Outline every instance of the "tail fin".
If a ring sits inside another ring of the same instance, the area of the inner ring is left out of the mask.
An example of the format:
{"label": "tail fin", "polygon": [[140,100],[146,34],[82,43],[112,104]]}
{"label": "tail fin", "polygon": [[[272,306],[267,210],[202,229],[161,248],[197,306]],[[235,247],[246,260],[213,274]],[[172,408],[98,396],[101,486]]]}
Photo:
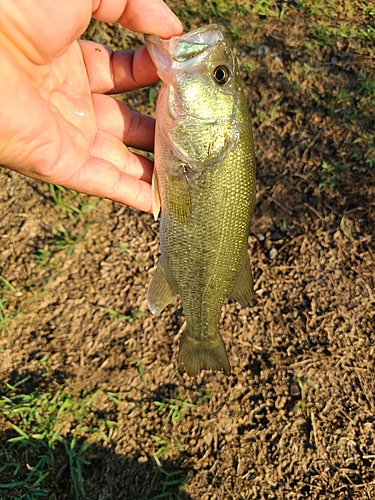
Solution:
{"label": "tail fin", "polygon": [[196,339],[189,335],[188,328],[183,333],[181,338],[178,359],[178,369],[180,373],[186,372],[191,377],[197,376],[202,370],[224,371],[226,375],[230,374],[230,367],[224,343],[219,333],[211,338],[207,338],[200,340]]}

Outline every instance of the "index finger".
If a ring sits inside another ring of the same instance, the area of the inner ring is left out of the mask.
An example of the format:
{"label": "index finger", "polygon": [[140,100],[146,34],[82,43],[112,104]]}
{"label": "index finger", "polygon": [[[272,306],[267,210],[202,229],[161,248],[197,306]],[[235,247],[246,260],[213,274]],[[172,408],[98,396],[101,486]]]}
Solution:
{"label": "index finger", "polygon": [[175,35],[180,35],[183,31],[181,23],[177,17],[162,0],[129,0],[125,2],[119,2],[115,0],[97,0],[93,2],[93,8],[92,17],[100,21],[112,23],[117,21],[125,27],[133,31],[140,32],[146,34],[154,34],[164,38],[169,38]]}
{"label": "index finger", "polygon": [[90,88],[93,93],[106,93],[113,94],[125,92],[149,86],[160,80],[155,68],[144,45],[136,50],[126,50],[112,51],[110,48],[91,41],[83,40],[79,40],[79,44],[81,49],[90,85]]}

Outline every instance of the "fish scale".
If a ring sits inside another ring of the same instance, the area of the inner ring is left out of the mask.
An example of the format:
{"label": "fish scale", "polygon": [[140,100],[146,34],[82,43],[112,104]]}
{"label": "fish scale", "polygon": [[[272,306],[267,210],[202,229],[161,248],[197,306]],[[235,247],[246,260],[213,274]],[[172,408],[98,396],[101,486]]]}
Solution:
{"label": "fish scale", "polygon": [[[230,367],[219,327],[220,316],[225,297],[230,296],[244,305],[250,300],[252,293],[252,281],[248,253],[248,233],[254,204],[255,188],[254,150],[249,112],[234,57],[217,26],[211,25],[167,41],[154,36],[147,37],[146,44],[163,84],[157,103],[157,117],[155,141],[155,170],[153,182],[154,198],[160,201],[161,210],[160,233],[161,255],[148,292],[148,306],[153,313],[160,313],[177,292],[180,296],[186,317],[186,327],[181,338],[178,363],[179,371],[195,377],[201,370],[222,370],[229,374]],[[214,79],[216,68],[224,68],[230,76],[228,81],[221,85]],[[180,39],[178,57],[173,58],[174,39]],[[199,38],[200,44],[194,46],[195,38]]]}

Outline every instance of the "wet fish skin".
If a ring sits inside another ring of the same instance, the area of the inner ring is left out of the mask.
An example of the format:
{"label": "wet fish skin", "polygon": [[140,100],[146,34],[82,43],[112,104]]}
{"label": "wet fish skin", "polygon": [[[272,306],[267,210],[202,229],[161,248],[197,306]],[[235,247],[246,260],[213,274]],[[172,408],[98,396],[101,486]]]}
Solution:
{"label": "wet fish skin", "polygon": [[201,370],[221,370],[229,375],[230,367],[223,341],[219,331],[219,323],[224,300],[227,295],[246,306],[253,294],[252,279],[248,254],[248,237],[255,196],[254,150],[250,118],[235,59],[218,26],[210,25],[167,41],[154,36],[146,37],[146,44],[163,84],[158,97],[155,143],[155,166],[153,184],[155,216],[161,207],[160,238],[161,255],[147,294],[149,310],[158,315],[177,293],[180,295],[186,318],[186,328],[181,337],[178,361],[179,371],[195,377]]}

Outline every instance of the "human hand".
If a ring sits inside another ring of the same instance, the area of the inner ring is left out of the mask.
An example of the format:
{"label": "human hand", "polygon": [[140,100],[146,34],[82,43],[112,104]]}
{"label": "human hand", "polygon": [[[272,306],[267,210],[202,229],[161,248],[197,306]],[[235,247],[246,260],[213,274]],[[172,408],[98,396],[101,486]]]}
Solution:
{"label": "human hand", "polygon": [[63,0],[34,0],[2,0],[0,4],[0,58],[2,69],[0,84],[0,165],[34,178],[89,194],[109,198],[145,211],[151,211],[151,190],[152,162],[129,151],[125,145],[147,151],[153,151],[154,120],[133,111],[107,94],[125,92],[155,83],[159,78],[144,46],[134,51],[112,52],[109,48],[90,41],[77,40],[89,24],[91,17],[104,22],[119,22],[125,27],[134,31],[159,35],[165,39],[182,33],[182,27],[179,21],[162,0]]}

